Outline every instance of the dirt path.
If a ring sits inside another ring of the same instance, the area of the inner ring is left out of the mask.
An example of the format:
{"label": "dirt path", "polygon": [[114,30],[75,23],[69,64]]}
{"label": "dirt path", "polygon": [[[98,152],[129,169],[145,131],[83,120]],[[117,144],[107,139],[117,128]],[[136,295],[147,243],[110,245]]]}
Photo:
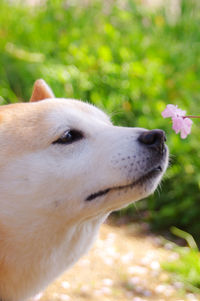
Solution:
{"label": "dirt path", "polygon": [[124,301],[128,300],[135,301],[166,301],[184,301],[182,300],[195,301],[200,300],[195,294],[185,294],[181,293],[181,283],[177,282],[171,283],[170,276],[161,270],[160,263],[167,260],[174,260],[178,255],[169,249],[169,245],[161,247],[159,237],[152,235],[142,235],[142,226],[128,225],[117,227],[106,224],[102,226],[100,236],[96,243],[88,255],[82,258],[72,269],[67,272],[49,287],[38,300],[45,301],[83,301],[87,300],[92,301]]}

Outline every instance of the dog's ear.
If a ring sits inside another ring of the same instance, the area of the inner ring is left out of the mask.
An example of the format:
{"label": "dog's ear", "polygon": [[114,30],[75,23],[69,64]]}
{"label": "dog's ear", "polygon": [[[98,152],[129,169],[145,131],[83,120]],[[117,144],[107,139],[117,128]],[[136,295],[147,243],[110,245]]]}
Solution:
{"label": "dog's ear", "polygon": [[34,84],[32,95],[30,99],[30,102],[34,102],[49,98],[53,98],[55,97],[51,89],[43,79],[38,79]]}

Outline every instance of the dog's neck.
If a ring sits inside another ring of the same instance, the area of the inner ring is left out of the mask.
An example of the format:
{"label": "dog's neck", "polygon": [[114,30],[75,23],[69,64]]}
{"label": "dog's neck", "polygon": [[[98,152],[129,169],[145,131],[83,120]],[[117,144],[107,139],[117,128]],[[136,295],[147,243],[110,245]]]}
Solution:
{"label": "dog's neck", "polygon": [[[44,229],[44,233],[40,233],[36,234],[36,240],[32,242],[28,241],[21,250],[17,250],[18,254],[17,255],[14,248],[13,253],[8,256],[13,256],[12,261],[16,264],[12,268],[11,276],[14,279],[19,279],[19,283],[17,285],[18,292],[17,293],[18,298],[11,297],[9,300],[15,301],[24,300],[28,296],[27,289],[32,295],[36,294],[63,272],[77,261],[82,255],[88,251],[92,243],[96,237],[100,226],[104,221],[108,215],[102,215],[82,222],[77,224],[76,223],[71,225],[65,230],[63,226],[63,234],[59,237],[54,229]],[[12,283],[12,279],[7,279],[6,282],[6,291],[11,291],[10,283]],[[38,248],[37,236],[41,239],[40,248]],[[0,272],[0,280],[4,281],[4,275]],[[4,287],[5,283],[0,283],[0,292]],[[24,263],[19,265],[15,259],[15,255],[18,260],[20,256],[19,262]],[[31,279],[28,279],[28,277],[23,275],[31,275]],[[30,256],[29,260],[25,262],[27,256]],[[16,275],[13,275],[13,271],[16,271]],[[17,288],[13,288],[13,294],[16,289]],[[5,300],[0,298],[0,301],[5,301]],[[23,255],[26,251],[26,256]],[[10,296],[14,296],[12,293]]]}

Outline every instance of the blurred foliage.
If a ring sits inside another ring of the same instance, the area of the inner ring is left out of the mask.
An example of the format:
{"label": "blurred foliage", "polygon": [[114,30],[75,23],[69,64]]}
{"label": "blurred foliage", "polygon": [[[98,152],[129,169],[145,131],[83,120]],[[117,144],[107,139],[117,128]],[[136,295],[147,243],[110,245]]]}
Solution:
{"label": "blurred foliage", "polygon": [[[200,126],[199,121],[195,121],[191,136],[185,140],[181,140],[177,135],[172,132],[170,122],[161,118],[161,112],[168,103],[177,104],[191,114],[200,114],[200,43],[200,9],[198,0],[182,0],[179,14],[172,20],[168,9],[163,9],[151,11],[137,0],[111,1],[94,0],[90,1],[78,1],[48,0],[44,5],[32,7],[24,5],[17,5],[13,2],[0,0],[0,100],[2,104],[19,101],[25,101],[29,99],[33,82],[38,78],[44,78],[51,86],[57,97],[71,97],[89,101],[111,114],[113,122],[118,125],[143,127],[151,129],[156,128],[162,128],[167,132],[168,142],[172,156],[171,163],[161,192],[138,204],[143,210],[149,209],[148,219],[154,229],[165,229],[172,225],[185,229],[198,238],[200,227],[199,223],[200,209],[200,159],[199,142]],[[133,206],[127,210],[132,213]]]}
{"label": "blurred foliage", "polygon": [[169,262],[162,264],[163,268],[169,272],[173,273],[175,279],[184,283],[184,288],[188,291],[189,291],[200,294],[200,255],[199,251],[195,250],[185,247],[179,247],[177,246],[174,250],[179,254],[179,258],[171,262]]}
{"label": "blurred foliage", "polygon": [[184,285],[184,289],[191,292],[200,294],[200,253],[198,249],[197,245],[195,241],[191,235],[175,227],[172,227],[173,234],[181,238],[186,240],[188,247],[179,247],[174,244],[172,249],[178,254],[178,258],[170,262],[166,262],[161,266],[167,271],[172,273],[175,280],[181,281]]}

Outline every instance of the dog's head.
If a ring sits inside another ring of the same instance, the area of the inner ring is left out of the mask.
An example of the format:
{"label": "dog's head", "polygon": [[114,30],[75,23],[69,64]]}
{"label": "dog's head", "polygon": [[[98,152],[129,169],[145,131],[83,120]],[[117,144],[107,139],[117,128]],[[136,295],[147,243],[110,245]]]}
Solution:
{"label": "dog's head", "polygon": [[10,202],[9,211],[13,211],[17,217],[22,216],[21,212],[42,214],[63,216],[69,219],[73,219],[80,215],[82,219],[107,213],[120,208],[132,202],[147,196],[155,190],[166,169],[168,160],[168,151],[165,145],[165,136],[163,131],[159,130],[150,131],[140,128],[130,128],[113,126],[108,116],[103,112],[92,105],[80,101],[69,99],[57,99],[43,80],[38,80],[35,84],[30,103],[22,103],[0,107],[0,173],[1,211],[4,206],[6,211]]}
{"label": "dog's head", "polygon": [[7,300],[22,300],[26,297],[37,292],[62,271],[73,263],[87,250],[97,231],[98,227],[108,213],[147,196],[154,191],[167,167],[168,155],[164,132],[160,130],[149,131],[141,128],[129,128],[113,126],[107,115],[93,106],[73,99],[56,99],[51,91],[44,81],[40,80],[35,83],[30,103],[24,103],[5,106],[0,107],[0,247],[0,298]]}

